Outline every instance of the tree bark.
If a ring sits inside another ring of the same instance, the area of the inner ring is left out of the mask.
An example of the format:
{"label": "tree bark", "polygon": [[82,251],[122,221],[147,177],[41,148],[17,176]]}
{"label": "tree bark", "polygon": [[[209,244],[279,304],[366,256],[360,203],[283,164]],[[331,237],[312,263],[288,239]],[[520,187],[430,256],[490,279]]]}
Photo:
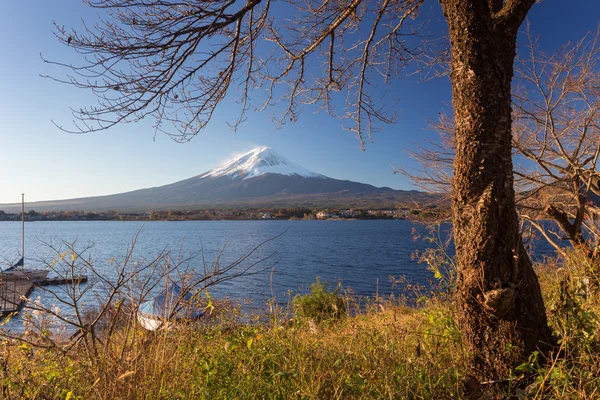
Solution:
{"label": "tree bark", "polygon": [[440,0],[448,23],[452,50],[452,82],[454,113],[456,129],[456,156],[454,166],[452,209],[458,270],[457,298],[459,323],[463,333],[463,339],[472,358],[473,373],[478,377],[493,378],[507,377],[511,369],[533,351],[550,346],[552,341],[540,288],[530,260],[524,249],[520,235],[513,183],[513,167],[511,155],[511,86],[517,31],[534,0],[507,0],[501,9],[493,6],[497,3],[478,0]]}

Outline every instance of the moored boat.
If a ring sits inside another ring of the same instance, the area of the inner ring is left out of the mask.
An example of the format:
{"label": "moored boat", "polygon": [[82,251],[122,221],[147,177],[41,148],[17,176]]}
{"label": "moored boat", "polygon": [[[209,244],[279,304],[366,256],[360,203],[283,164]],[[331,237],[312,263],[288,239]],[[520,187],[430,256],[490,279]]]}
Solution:
{"label": "moored boat", "polygon": [[4,270],[0,271],[0,280],[10,281],[27,280],[36,283],[45,280],[50,271],[48,270],[40,269],[24,268],[24,255],[25,251],[24,228],[24,194],[22,194],[22,216],[21,220],[22,226],[22,251],[20,260],[16,263]]}
{"label": "moored boat", "polygon": [[40,282],[46,279],[49,272],[48,270],[38,269],[23,268],[24,264],[24,260],[22,257],[17,263],[10,267],[0,272],[0,280],[28,280],[32,282]]}
{"label": "moored boat", "polygon": [[172,327],[173,322],[184,320],[194,320],[199,318],[205,313],[199,308],[194,306],[191,293],[182,291],[180,286],[172,282],[168,282],[166,288],[155,297],[140,304],[137,313],[138,320],[141,326],[147,330],[168,329]]}

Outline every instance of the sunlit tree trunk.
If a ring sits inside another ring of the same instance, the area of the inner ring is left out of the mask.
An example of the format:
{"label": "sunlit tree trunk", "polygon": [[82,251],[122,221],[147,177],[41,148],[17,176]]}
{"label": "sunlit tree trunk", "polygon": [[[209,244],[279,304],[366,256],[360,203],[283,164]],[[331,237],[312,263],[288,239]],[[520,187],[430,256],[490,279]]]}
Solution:
{"label": "sunlit tree trunk", "polygon": [[458,268],[458,315],[465,343],[471,354],[476,375],[488,377],[506,377],[510,369],[530,352],[551,342],[551,332],[548,326],[541,291],[530,260],[524,249],[520,236],[513,184],[513,167],[511,155],[511,84],[518,28],[534,1],[509,1],[504,5],[502,1],[462,0],[442,0],[444,12],[448,22],[452,49],[452,81],[454,113],[456,130],[456,154],[454,169],[452,208]]}

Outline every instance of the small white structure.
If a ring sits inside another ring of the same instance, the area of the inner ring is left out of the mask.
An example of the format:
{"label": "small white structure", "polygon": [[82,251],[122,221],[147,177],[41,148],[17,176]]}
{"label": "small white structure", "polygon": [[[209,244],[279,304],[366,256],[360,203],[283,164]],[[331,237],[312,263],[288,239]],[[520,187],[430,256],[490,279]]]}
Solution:
{"label": "small white structure", "polygon": [[141,303],[137,314],[139,323],[147,330],[169,329],[173,321],[186,319],[191,320],[198,319],[204,314],[202,310],[193,307],[191,303],[192,297],[189,292],[183,292],[180,286],[174,283],[167,283],[166,289],[152,299]]}

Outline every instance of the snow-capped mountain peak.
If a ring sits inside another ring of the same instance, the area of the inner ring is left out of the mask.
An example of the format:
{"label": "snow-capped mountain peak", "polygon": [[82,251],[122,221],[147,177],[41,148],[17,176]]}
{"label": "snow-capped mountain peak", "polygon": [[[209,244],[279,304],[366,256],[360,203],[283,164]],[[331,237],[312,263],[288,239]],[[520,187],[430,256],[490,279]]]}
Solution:
{"label": "snow-capped mountain peak", "polygon": [[266,174],[275,174],[291,176],[295,175],[310,178],[325,178],[325,176],[315,173],[296,164],[268,147],[258,147],[239,157],[226,163],[220,167],[212,170],[200,176],[201,178],[208,177],[218,177],[227,176],[233,179],[247,179],[257,177]]}

